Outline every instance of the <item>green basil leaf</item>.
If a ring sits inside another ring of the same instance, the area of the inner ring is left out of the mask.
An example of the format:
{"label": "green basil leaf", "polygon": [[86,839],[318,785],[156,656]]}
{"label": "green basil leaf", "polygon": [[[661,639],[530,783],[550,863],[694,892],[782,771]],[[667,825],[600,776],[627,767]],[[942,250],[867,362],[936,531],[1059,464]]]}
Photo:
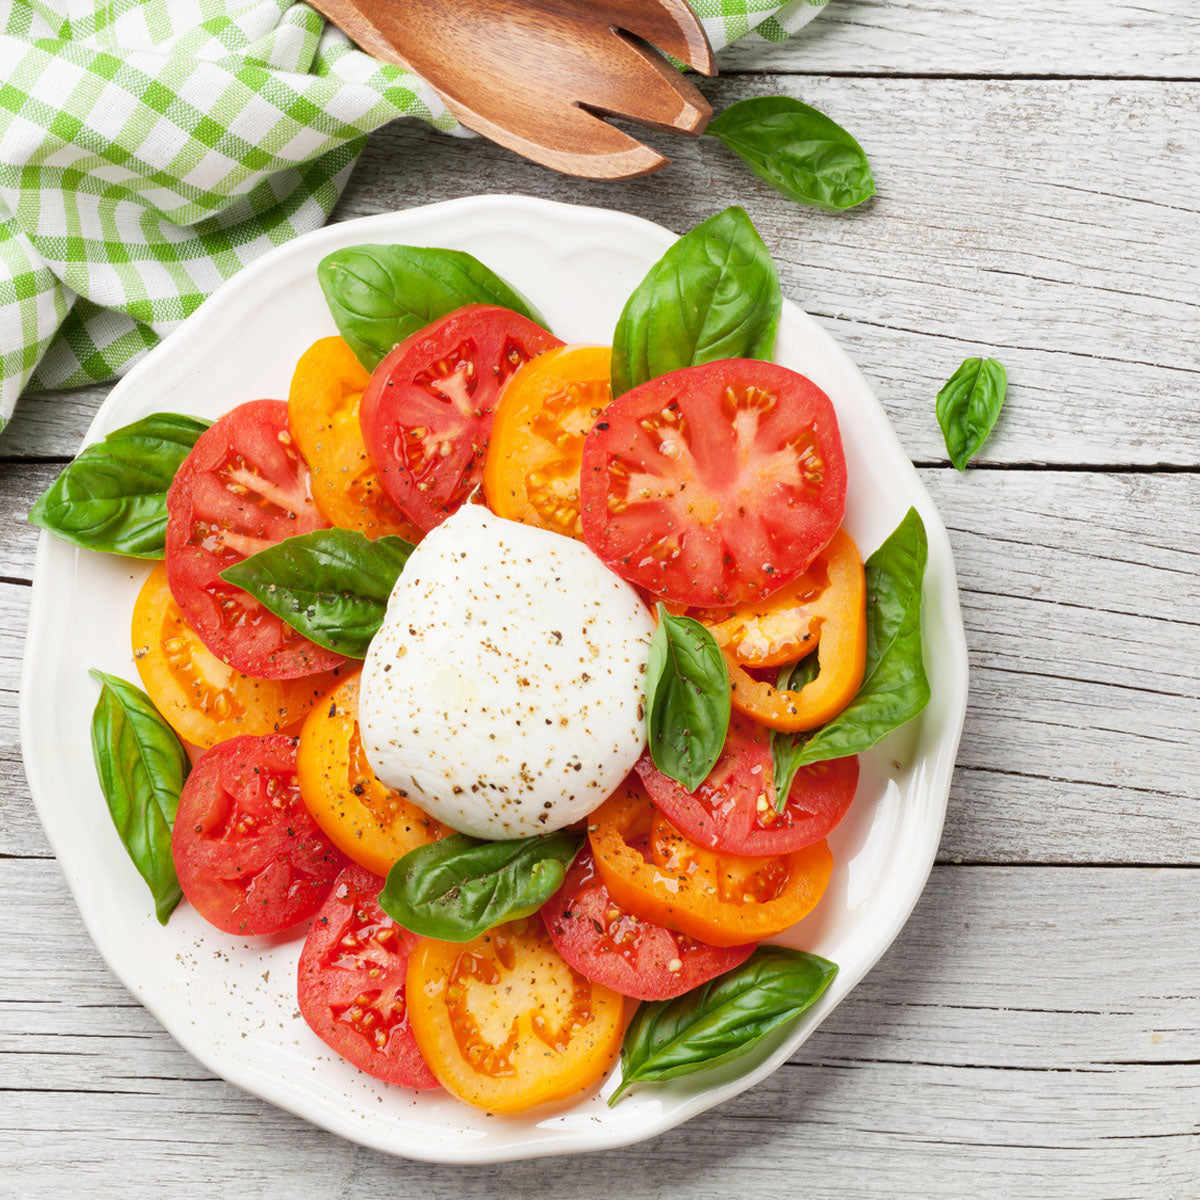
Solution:
{"label": "green basil leaf", "polygon": [[693,792],[711,771],[724,745],[730,717],[731,695],[727,663],[711,632],[694,619],[672,616],[659,602],[657,627],[648,654],[645,707],[648,743],[655,767]]}
{"label": "green basil leaf", "polygon": [[732,207],[708,219],[680,238],[651,270],[629,298],[613,332],[612,393],[614,397],[650,379],[681,368],[729,358],[771,359],[783,300],[773,259],[743,208]]}
{"label": "green basil leaf", "polygon": [[[786,752],[786,746],[790,739],[788,735],[772,730],[770,737],[774,766],[775,806],[777,811],[782,813],[786,810],[788,798],[800,764],[792,762]],[[776,681],[777,690],[799,691],[816,679],[819,673],[819,651],[813,651],[797,663],[784,665],[779,672]],[[776,748],[776,741],[780,741],[780,748]]]}
{"label": "green basil leaf", "polygon": [[924,524],[916,510],[911,508],[895,530],[865,563],[867,602],[867,647],[864,680],[853,701],[840,713],[814,733],[772,738],[777,779],[786,778],[789,785],[799,767],[863,752],[918,715],[927,705],[930,691],[922,656],[922,588],[927,555],[927,539]]}
{"label": "green basil leaf", "polygon": [[101,694],[93,715],[91,733],[93,755],[101,787],[116,829],[130,857],[152,892],[158,921],[164,925],[182,896],[171,853],[171,833],[181,792],[190,769],[190,760],[178,737],[142,691],[121,679],[93,669],[90,673],[101,685]]}
{"label": "green basil leaf", "polygon": [[966,358],[937,395],[936,414],[951,462],[960,472],[964,471],[969,461],[985,442],[996,423],[1005,399],[1007,380],[1005,368],[997,359]]}
{"label": "green basil leaf", "polygon": [[158,413],[110,433],[104,441],[85,448],[35,503],[29,514],[30,522],[82,548],[142,558],[163,558],[167,520],[166,493],[180,465],[209,422],[178,414]]}
{"label": "green basil leaf", "polygon": [[193,416],[168,412],[158,412],[119,428],[105,436],[105,442],[109,443],[133,437],[142,437],[190,448],[195,444],[201,434],[211,426],[211,421]]}
{"label": "green basil leaf", "polygon": [[570,865],[583,844],[583,835],[566,831],[511,841],[485,841],[459,833],[409,851],[392,866],[379,897],[380,906],[399,924],[418,935],[453,942],[467,942],[499,924],[532,915],[559,889]]}
{"label": "green basil leaf", "polygon": [[250,593],[272,612],[317,645],[351,657],[364,658],[370,641],[381,625],[393,587],[414,547],[399,536],[385,535],[372,541],[357,531],[333,528],[291,537],[223,570],[221,578]]}
{"label": "green basil leaf", "polygon": [[788,96],[764,96],[738,101],[712,119],[705,132],[716,137],[747,163],[753,173],[791,200],[833,211],[841,211],[859,205],[875,194],[875,185],[866,154],[856,140],[838,124],[816,109]]}
{"label": "green basil leaf", "polygon": [[777,690],[800,690],[816,679],[819,673],[819,652],[814,650],[797,662],[785,665],[778,674],[776,684]]}
{"label": "green basil leaf", "polygon": [[365,368],[372,371],[396,344],[445,314],[472,302],[506,307],[544,326],[546,322],[523,296],[471,254],[455,250],[399,245],[368,244],[342,249],[329,254],[318,264],[318,278],[338,330]]}
{"label": "green basil leaf", "polygon": [[627,1030],[621,1053],[622,1081],[608,1102],[611,1107],[632,1084],[668,1080],[706,1070],[748,1053],[766,1034],[796,1019],[824,993],[837,973],[837,965],[822,957],[778,946],[762,945],[739,967],[676,999],[640,1006]]}

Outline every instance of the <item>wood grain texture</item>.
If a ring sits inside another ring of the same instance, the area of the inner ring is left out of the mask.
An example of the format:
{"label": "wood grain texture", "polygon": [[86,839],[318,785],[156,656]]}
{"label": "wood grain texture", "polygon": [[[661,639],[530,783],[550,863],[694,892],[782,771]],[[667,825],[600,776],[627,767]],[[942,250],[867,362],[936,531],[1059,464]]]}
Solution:
{"label": "wood grain texture", "polygon": [[[873,163],[880,194],[857,211],[833,215],[797,206],[758,181],[714,139],[669,141],[676,165],[633,186],[567,181],[491,145],[448,138],[414,122],[398,122],[375,135],[336,213],[343,219],[493,189],[629,210],[682,232],[730,202],[745,204],[777,259],[785,291],[835,335],[869,378],[914,460],[947,461],[934,413],[935,393],[966,355],[994,353],[1005,362],[1011,381],[1006,409],[978,464],[1096,464],[1200,466],[1200,410],[1194,399],[1200,372],[1200,304],[1193,274],[1200,257],[1200,156],[1183,150],[1200,143],[1200,89],[1188,84],[829,79],[767,76],[715,80],[704,85],[716,108],[748,95],[784,92],[816,104],[860,137]],[[73,454],[102,390],[26,399],[0,442],[0,456]],[[395,169],[404,162],[421,162],[419,174]]]}
{"label": "wood grain texture", "polygon": [[[1188,1197],[1195,1174],[1200,1077],[1190,1064],[1200,1057],[1200,972],[1194,952],[1197,871],[938,867],[911,922],[880,964],[787,1067],[749,1093],[649,1143],[566,1165],[562,1160],[465,1169],[402,1163],[343,1143],[212,1078],[172,1042],[111,977],[83,934],[54,863],[6,863],[13,907],[0,939],[0,1082],[10,1137],[0,1139],[0,1170],[17,1171],[25,1194],[69,1175],[97,1195],[127,1187],[129,1161],[147,1163],[156,1194],[188,1197],[249,1190],[254,1195],[451,1197],[740,1196],[794,1197],[800,1180],[817,1170],[826,1197],[962,1197],[981,1185],[1006,1198],[1062,1196]],[[1047,1178],[1069,1171],[1073,1187],[1046,1191]],[[44,930],[56,930],[51,951]]]}
{"label": "wood grain texture", "polygon": [[717,56],[720,70],[772,73],[781,71],[945,75],[952,74],[1006,76],[1032,75],[1177,78],[1195,79],[1199,73],[1196,51],[1200,22],[1193,0],[1037,0],[990,0],[986,3],[930,3],[926,0],[832,0],[825,12],[794,39],[778,44],[749,41],[730,47]]}

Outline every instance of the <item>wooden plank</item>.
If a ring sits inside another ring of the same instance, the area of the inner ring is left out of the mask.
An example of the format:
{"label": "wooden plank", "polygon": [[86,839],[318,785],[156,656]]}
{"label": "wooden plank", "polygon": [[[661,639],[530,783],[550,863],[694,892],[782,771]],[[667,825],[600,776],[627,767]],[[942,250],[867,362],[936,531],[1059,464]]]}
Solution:
{"label": "wooden plank", "polygon": [[[480,186],[624,209],[683,231],[734,199],[746,205],[777,258],[786,291],[834,334],[871,380],[910,454],[920,462],[946,461],[933,410],[937,390],[965,355],[994,352],[1006,363],[1012,382],[1006,411],[980,462],[1200,466],[1200,411],[1193,401],[1200,365],[1194,264],[1200,257],[1200,229],[1194,197],[1200,192],[1200,157],[1180,152],[1200,141],[1200,90],[1188,84],[817,78],[743,75],[705,85],[717,107],[750,94],[787,93],[817,104],[860,136],[872,159],[881,194],[861,210],[837,216],[798,207],[756,180],[714,140],[660,139],[678,163],[653,177],[624,184],[567,182],[492,145],[447,138],[415,122],[396,122],[373,137],[337,213],[343,219],[479,192]],[[0,442],[0,455],[73,454],[101,391],[62,397],[29,397]]]}
{"label": "wooden plank", "polygon": [[[1189,651],[1200,619],[1200,577],[1195,568],[1194,531],[1200,522],[1200,494],[1193,475],[1023,471],[955,472],[928,468],[921,472],[952,531],[971,657],[971,699],[941,854],[946,859],[992,862],[1198,862],[1200,857],[1191,815],[1200,799],[1200,665]],[[19,648],[11,638],[0,641],[0,780],[26,795],[16,742],[15,711]],[[0,479],[0,523],[9,524],[57,468],[38,465]],[[43,853],[45,844],[31,812],[22,806],[5,820],[0,853]],[[0,547],[0,575],[29,578],[35,531],[21,528]],[[0,628],[23,629],[29,589],[0,584]]]}
{"label": "wooden plank", "polygon": [[941,853],[948,858],[1005,862],[1016,845],[1022,861],[1196,862],[1198,846],[1189,816],[1200,799],[1200,662],[1192,652],[1200,617],[1200,578],[1191,535],[1200,520],[1200,493],[1194,476],[1029,472],[971,473],[922,471],[952,534],[971,659],[969,708]]}
{"label": "wooden plank", "polygon": [[[1200,252],[1194,197],[1200,189],[1200,160],[1176,152],[1200,138],[1200,92],[1189,85],[800,78],[771,76],[720,80],[707,88],[716,107],[748,95],[781,92],[815,103],[860,136],[873,161],[880,195],[855,213],[825,214],[794,205],[755,179],[713,139],[669,142],[678,165],[634,185],[572,184],[571,200],[628,210],[683,231],[733,199],[746,205],[776,258],[786,292],[829,328],[870,379],[910,454],[918,461],[946,461],[933,409],[939,386],[967,354],[997,353],[1013,380],[1006,412],[981,461],[1010,463],[1195,464],[1200,460],[1200,415],[1192,399],[1200,363],[1193,264]],[[495,190],[563,198],[560,181],[500,150],[447,139],[410,124],[395,123],[373,138],[338,212],[349,217],[403,207],[412,195],[410,179],[395,163],[421,161],[423,198],[438,199],[474,193],[484,177]]]}
{"label": "wooden plank", "polygon": [[[50,393],[30,393],[23,396],[11,420],[0,436],[0,454],[8,460],[53,457],[70,457],[77,452],[85,432],[101,402],[110,390],[110,384],[96,387]],[[8,466],[0,465],[0,475],[9,470]]]}
{"label": "wooden plank", "polygon": [[29,607],[30,587],[0,581],[0,794],[6,798],[0,809],[0,868],[8,866],[3,861],[8,854],[49,856],[50,850],[32,804],[20,749],[18,710],[20,672]]}
{"label": "wooden plank", "polygon": [[[1200,972],[1194,951],[1195,870],[937,868],[908,927],[877,967],[788,1066],[753,1091],[650,1143],[591,1159],[596,1171],[563,1172],[559,1162],[463,1170],[405,1164],[353,1148],[206,1075],[111,978],[87,939],[52,863],[8,863],[13,908],[0,933],[0,1070],[9,1137],[0,1142],[0,1167],[17,1168],[26,1185],[50,1181],[65,1159],[87,1171],[89,1195],[106,1196],[127,1185],[129,1163],[153,1164],[155,1186],[179,1197],[237,1182],[249,1152],[275,1195],[300,1183],[308,1195],[497,1195],[795,1195],[796,1179],[819,1163],[823,1195],[961,1196],[981,1184],[1006,1197],[1044,1197],[1047,1176],[1063,1181],[1055,1196],[1186,1196],[1194,1179],[1200,1079]],[[46,927],[56,930],[53,953],[47,953]],[[1113,969],[1136,962],[1147,970]]]}
{"label": "wooden plank", "polygon": [[53,481],[63,466],[57,463],[21,463],[0,467],[0,529],[5,530],[0,542],[0,579],[31,581],[39,529],[28,522],[28,512],[38,497]]}
{"label": "wooden plank", "polygon": [[19,1092],[5,1097],[8,1135],[0,1135],[0,1165],[30,1187],[62,1182],[65,1158],[72,1177],[86,1180],[87,1196],[127,1197],[131,1178],[152,1179],[156,1193],[184,1200],[240,1191],[252,1176],[255,1196],[322,1195],[368,1200],[383,1194],[404,1200],[508,1197],[592,1199],[598,1195],[713,1200],[749,1195],[790,1200],[802,1180],[819,1176],[821,1195],[849,1200],[883,1196],[906,1200],[958,1199],[976,1192],[1018,1200],[1093,1200],[1110,1197],[1188,1200],[1195,1194],[1195,1134],[1183,1113],[1199,1099],[1188,1067],[1123,1068],[1116,1079],[1109,1074],[991,1072],[881,1063],[786,1066],[753,1091],[647,1143],[595,1156],[470,1168],[425,1165],[398,1160],[351,1145],[217,1082],[130,1081],[122,1092]]}
{"label": "wooden plank", "polygon": [[430,1165],[399,1160],[354,1146],[217,1082],[128,1081],[128,1092],[18,1093],[4,1096],[7,1134],[0,1134],[0,1169],[15,1173],[25,1195],[73,1179],[95,1200],[125,1200],[147,1180],[154,1194],[189,1200],[244,1193],[250,1178],[254,1197],[334,1196],[341,1200],[494,1200],[593,1200],[597,1197],[791,1200],[812,1181],[829,1200],[958,1200],[976,1194],[1014,1200],[1143,1200],[1190,1200],[1195,1194],[1196,1134],[1185,1115],[1200,1099],[1188,1067],[1123,1068],[1116,1079],[1109,1074],[993,1072],[890,1064],[785,1066],[761,1086],[673,1131],[636,1146],[595,1155],[475,1167]]}
{"label": "wooden plank", "polygon": [[1043,0],[1034,9],[1024,0],[991,0],[985,5],[932,5],[921,0],[832,0],[823,14],[796,37],[777,46],[750,40],[727,49],[719,56],[721,70],[875,73],[937,75],[960,74],[1194,78],[1198,75],[1195,51],[1200,26],[1191,0],[1154,0],[1140,5],[1127,0],[1098,4],[1093,0]]}

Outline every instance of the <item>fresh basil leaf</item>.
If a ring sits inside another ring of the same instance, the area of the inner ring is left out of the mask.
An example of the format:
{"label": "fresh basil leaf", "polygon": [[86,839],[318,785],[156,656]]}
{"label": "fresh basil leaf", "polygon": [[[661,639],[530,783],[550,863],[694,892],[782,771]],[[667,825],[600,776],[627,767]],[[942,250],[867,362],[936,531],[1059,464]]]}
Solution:
{"label": "fresh basil leaf", "polygon": [[272,612],[317,645],[351,657],[364,658],[370,641],[381,625],[393,587],[414,547],[399,536],[386,535],[371,541],[358,531],[331,528],[291,537],[223,570],[220,578],[250,593]]}
{"label": "fresh basil leaf", "polygon": [[211,421],[193,416],[168,412],[158,412],[121,427],[105,436],[105,442],[112,442],[133,437],[147,438],[191,448],[202,433],[212,425]]}
{"label": "fresh basil leaf", "polygon": [[611,375],[613,397],[648,380],[678,369],[730,358],[771,359],[782,305],[779,281],[771,256],[744,210],[735,206],[711,217],[680,238],[652,268],[627,301],[614,333]]}
{"label": "fresh basil leaf", "polygon": [[788,96],[765,96],[746,99],[732,104],[710,122],[705,132],[719,139],[748,165],[752,172],[782,194],[801,203],[838,212],[859,205],[875,194],[875,184],[865,152],[852,136],[824,113]]}
{"label": "fresh basil leaf", "polygon": [[29,514],[30,522],[79,547],[141,558],[163,558],[167,520],[166,493],[181,463],[210,422],[178,414],[158,413],[110,433],[104,441],[85,448],[35,503]]}
{"label": "fresh basil leaf", "polygon": [[101,685],[101,694],[93,715],[91,733],[93,755],[101,787],[116,829],[130,857],[152,892],[158,921],[164,925],[182,896],[171,852],[172,829],[182,788],[190,769],[190,760],[178,737],[142,691],[120,678],[93,669],[90,673]]}
{"label": "fresh basil leaf", "polygon": [[583,835],[566,831],[511,841],[485,841],[459,833],[409,851],[392,866],[379,897],[379,904],[399,925],[419,935],[452,942],[467,942],[499,924],[532,915],[560,888],[569,866],[583,844]]}
{"label": "fresh basil leaf", "polygon": [[797,662],[785,665],[778,674],[776,684],[777,690],[787,690],[798,691],[816,679],[819,673],[819,650],[814,650]]}
{"label": "fresh basil leaf", "polygon": [[924,524],[916,510],[911,508],[895,530],[865,563],[867,602],[867,644],[864,680],[853,701],[839,714],[814,733],[772,738],[777,780],[786,779],[789,785],[799,767],[863,752],[918,715],[927,705],[930,691],[922,656],[922,588],[927,555],[927,539]]}
{"label": "fresh basil leaf", "polygon": [[472,302],[506,307],[544,326],[546,322],[523,296],[471,254],[455,250],[399,245],[368,244],[342,249],[329,254],[318,264],[318,278],[338,330],[365,368],[372,371],[396,344],[447,313]]}
{"label": "fresh basil leaf", "polygon": [[763,945],[735,969],[676,999],[640,1006],[626,1032],[621,1057],[622,1081],[607,1103],[612,1106],[632,1084],[663,1081],[706,1070],[748,1053],[766,1034],[796,1019],[824,993],[837,973],[838,966],[825,958],[779,946]]}
{"label": "fresh basil leaf", "polygon": [[938,393],[936,404],[936,414],[951,462],[960,472],[964,471],[969,461],[985,442],[996,423],[1005,399],[1007,380],[1005,368],[997,359],[973,357],[965,360]]}
{"label": "fresh basil leaf", "polygon": [[657,627],[649,648],[645,698],[647,737],[652,758],[657,769],[693,792],[712,770],[724,745],[730,717],[731,695],[727,663],[711,632],[694,619],[672,616],[659,602]]}
{"label": "fresh basil leaf", "polygon": [[[789,794],[800,765],[792,762],[785,751],[790,740],[788,735],[772,730],[770,737],[774,766],[775,806],[777,811],[782,813],[786,810]],[[776,682],[777,690],[799,691],[816,679],[819,673],[819,651],[814,650],[798,662],[786,665],[779,671]],[[776,749],[777,740],[782,744]]]}

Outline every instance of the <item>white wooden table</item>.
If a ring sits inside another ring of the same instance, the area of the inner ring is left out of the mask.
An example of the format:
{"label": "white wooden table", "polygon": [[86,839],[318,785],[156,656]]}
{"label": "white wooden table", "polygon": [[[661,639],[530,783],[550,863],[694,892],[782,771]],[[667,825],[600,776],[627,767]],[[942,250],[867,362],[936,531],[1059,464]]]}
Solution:
{"label": "white wooden table", "polygon": [[[1193,0],[974,0],[942,6],[916,0],[839,0],[792,45],[732,50],[708,93],[718,106],[746,95],[786,92],[816,104],[854,131],[871,154],[881,194],[861,211],[834,217],[797,208],[751,178],[715,143],[676,145],[675,167],[630,185],[589,185],[558,178],[488,145],[450,140],[410,123],[374,137],[336,215],[343,218],[494,189],[627,209],[682,230],[732,201],[746,205],[776,256],[786,289],[839,339],[869,376],[952,530],[971,651],[971,704],[940,858],[918,911],[879,966],[785,1069],[759,1088],[655,1141],[590,1159],[459,1170],[396,1161],[340,1141],[207,1075],[112,978],[88,939],[29,803],[16,730],[18,676],[35,538],[22,515],[74,451],[105,389],[25,399],[0,448],[0,1195],[65,1185],[89,1196],[588,1197],[1107,1197],[1195,1200],[1200,1194],[1200,556],[1200,20]],[[965,355],[996,352],[1011,372],[1010,400],[991,444],[965,478],[948,468],[932,410],[936,389]]]}

